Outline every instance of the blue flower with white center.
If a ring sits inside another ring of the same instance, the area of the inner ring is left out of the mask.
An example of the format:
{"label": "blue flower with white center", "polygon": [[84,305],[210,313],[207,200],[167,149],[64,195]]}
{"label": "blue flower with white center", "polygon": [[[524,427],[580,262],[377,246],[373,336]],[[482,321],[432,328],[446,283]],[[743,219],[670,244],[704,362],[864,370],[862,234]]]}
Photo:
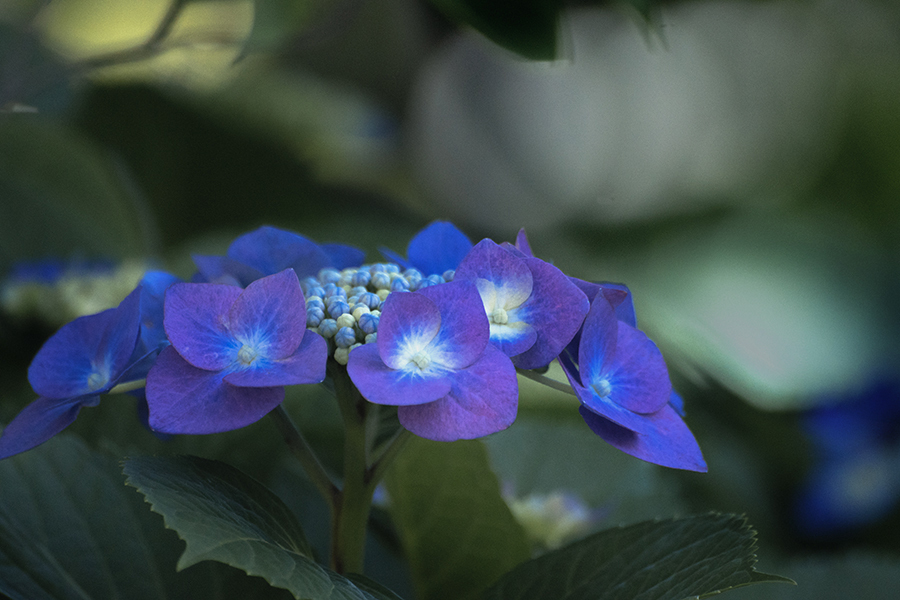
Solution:
{"label": "blue flower with white center", "polygon": [[424,275],[440,275],[449,270],[455,269],[473,246],[468,237],[451,223],[443,221],[435,221],[428,225],[414,236],[409,243],[407,249],[407,260],[390,250],[381,248],[382,254],[398,265],[406,269],[414,268]]}
{"label": "blue flower with white center", "polygon": [[670,403],[672,388],[665,363],[659,350],[642,332],[618,319],[606,292],[601,292],[593,301],[579,336],[559,357],[560,364],[581,402],[580,413],[590,428],[612,446],[643,460],[668,467],[705,472],[706,464],[695,438]]}
{"label": "blue flower with white center", "polygon": [[538,259],[501,247],[488,238],[478,243],[460,264],[455,273],[455,281],[471,281],[475,283],[481,296],[486,314],[490,323],[491,342],[512,358],[518,368],[533,369],[547,366],[572,340],[582,323],[589,307],[588,299],[559,269]]}
{"label": "blue flower with white center", "polygon": [[167,433],[206,434],[237,429],[255,422],[280,404],[284,396],[284,386],[320,382],[324,379],[327,348],[322,337],[307,331],[301,310],[305,304],[299,281],[291,269],[252,282],[245,290],[233,286],[213,284],[175,284],[166,292],[164,326],[171,344],[163,350],[147,376],[146,395],[150,411],[149,423],[154,430]]}
{"label": "blue flower with white center", "polygon": [[226,256],[195,255],[193,258],[203,282],[231,284],[243,287],[260,278],[291,268],[301,277],[319,274],[323,269],[331,269],[340,279],[340,272],[335,270],[361,264],[365,256],[361,250],[338,244],[317,244],[299,234],[269,226],[265,226],[236,238],[229,247]]}
{"label": "blue flower with white center", "polygon": [[506,356],[489,343],[489,328],[477,290],[471,282],[457,282],[428,288],[419,292],[392,294],[386,299],[375,342],[356,348],[349,354],[348,373],[363,397],[374,403],[399,406],[398,415],[401,424],[416,435],[439,441],[476,438],[505,429],[514,421],[517,410],[517,382],[515,368]]}
{"label": "blue flower with white center", "polygon": [[7,426],[0,437],[0,459],[23,452],[41,444],[60,432],[74,421],[83,406],[97,406],[101,394],[108,392],[117,384],[124,381],[133,367],[144,359],[143,355],[134,356],[141,330],[141,289],[140,285],[115,308],[93,315],[78,318],[65,325],[42,346],[29,367],[28,379],[39,398],[24,408]]}

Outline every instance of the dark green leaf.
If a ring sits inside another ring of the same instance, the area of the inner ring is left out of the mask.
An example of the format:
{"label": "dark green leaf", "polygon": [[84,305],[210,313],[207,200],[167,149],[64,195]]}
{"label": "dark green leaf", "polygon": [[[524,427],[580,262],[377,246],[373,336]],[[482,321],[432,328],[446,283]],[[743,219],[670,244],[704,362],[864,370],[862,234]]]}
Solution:
{"label": "dark green leaf", "polygon": [[452,598],[456,600],[473,597],[502,574],[529,557],[529,547],[521,527],[514,519],[502,497],[496,477],[489,467],[486,450],[480,441],[436,442],[413,438],[389,470],[385,481],[391,503],[391,513],[398,528],[409,560],[414,583],[422,600]]}
{"label": "dark green leaf", "polygon": [[163,517],[167,526],[175,530],[188,545],[178,562],[179,569],[206,560],[215,560],[241,569],[249,574],[261,576],[274,586],[287,589],[297,598],[316,600],[390,600],[390,597],[362,590],[350,581],[318,565],[313,559],[299,524],[281,500],[260,483],[226,464],[195,457],[139,457],[126,460],[124,468],[129,484],[137,488]]}
{"label": "dark green leaf", "polygon": [[0,462],[0,594],[16,600],[106,600],[110,598],[129,600],[240,600],[263,597],[274,600],[292,597],[288,592],[271,588],[264,580],[219,563],[207,562],[177,574],[175,560],[184,545],[174,533],[164,529],[161,518],[150,511],[140,495],[123,485],[124,479],[115,460],[103,454],[89,450],[78,438],[64,434],[26,453]]}
{"label": "dark green leaf", "polygon": [[111,598],[145,600],[165,598],[164,577],[147,545],[140,521],[140,506],[134,504],[135,495],[122,485],[122,479],[112,460],[88,450],[76,438],[59,438],[31,451],[0,462],[0,591],[17,600]]}
{"label": "dark green leaf", "polygon": [[254,0],[254,22],[249,36],[245,43],[245,50],[270,49],[299,34],[315,16],[323,2],[322,0]]}
{"label": "dark green leaf", "polygon": [[430,0],[436,6],[450,18],[474,28],[494,42],[527,58],[535,60],[551,60],[556,58],[559,21],[559,12],[562,4],[561,0],[521,0],[517,2],[498,2],[494,0]]}
{"label": "dark green leaf", "polygon": [[711,596],[732,588],[766,582],[793,582],[785,578],[755,571],[755,532],[741,516],[710,514],[666,521],[653,521],[607,530],[523,564],[506,575],[488,590],[483,600],[675,600]]}

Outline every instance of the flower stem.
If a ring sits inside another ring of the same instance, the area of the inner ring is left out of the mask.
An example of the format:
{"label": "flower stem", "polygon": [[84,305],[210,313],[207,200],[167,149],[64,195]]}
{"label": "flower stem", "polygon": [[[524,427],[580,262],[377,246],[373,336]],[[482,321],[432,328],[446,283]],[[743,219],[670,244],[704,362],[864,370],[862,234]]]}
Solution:
{"label": "flower stem", "polygon": [[115,394],[124,393],[145,387],[146,385],[146,379],[139,379],[141,380],[132,381],[116,385],[106,393],[109,394]]}
{"label": "flower stem", "polygon": [[329,371],[335,386],[335,391],[345,426],[344,455],[344,485],[339,494],[333,515],[331,565],[332,569],[339,573],[362,572],[364,560],[366,533],[372,498],[377,482],[372,480],[368,467],[367,421],[368,405],[350,380],[345,369],[336,363],[329,362]]}
{"label": "flower stem", "polygon": [[564,383],[530,370],[521,369],[517,369],[517,373],[539,383],[573,396],[577,396],[577,395],[570,385]]}
{"label": "flower stem", "polygon": [[303,435],[281,404],[268,414],[270,414],[290,450],[298,460],[312,482],[333,509],[341,492],[332,481]]}

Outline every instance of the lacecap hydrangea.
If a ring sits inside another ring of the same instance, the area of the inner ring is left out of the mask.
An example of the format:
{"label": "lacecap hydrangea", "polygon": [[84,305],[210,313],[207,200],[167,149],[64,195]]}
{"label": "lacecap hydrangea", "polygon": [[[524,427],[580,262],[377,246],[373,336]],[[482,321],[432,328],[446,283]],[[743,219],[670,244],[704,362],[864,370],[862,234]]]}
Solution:
{"label": "lacecap hydrangea", "polygon": [[675,468],[703,471],[707,470],[697,443],[682,419],[680,397],[673,392],[665,362],[656,346],[637,327],[629,290],[622,285],[578,281],[533,254],[522,231],[513,245],[486,239],[474,244],[451,223],[437,221],[411,239],[404,257],[384,249],[384,262],[365,262],[363,251],[340,244],[318,244],[299,234],[267,226],[236,238],[224,256],[195,255],[196,273],[188,283],[160,273],[145,281],[118,308],[67,324],[45,344],[32,365],[31,381],[40,398],[14,418],[0,439],[1,458],[37,446],[73,421],[81,407],[96,405],[101,394],[127,391],[145,396],[149,427],[163,434],[205,434],[238,429],[257,421],[282,403],[285,386],[324,382],[333,369],[342,369],[367,402],[396,406],[401,425],[418,436],[443,441],[478,438],[506,429],[515,421],[518,403],[517,372],[541,371],[556,359],[562,365],[587,425],[608,443],[643,460]]}

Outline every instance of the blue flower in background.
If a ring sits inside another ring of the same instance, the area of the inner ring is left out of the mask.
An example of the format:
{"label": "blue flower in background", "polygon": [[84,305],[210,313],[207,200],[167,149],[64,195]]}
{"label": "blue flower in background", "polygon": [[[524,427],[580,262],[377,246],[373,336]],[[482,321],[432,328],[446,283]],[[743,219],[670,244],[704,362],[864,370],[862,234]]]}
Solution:
{"label": "blue flower in background", "polygon": [[808,412],[802,419],[802,426],[813,445],[814,465],[798,496],[794,507],[795,523],[802,534],[812,537],[839,535],[873,523],[887,514],[900,503],[900,380],[880,380],[859,393],[842,399],[823,398],[821,406]]}
{"label": "blue flower in background", "polygon": [[348,373],[363,397],[376,404],[397,405],[400,424],[420,437],[441,441],[478,438],[508,428],[516,418],[518,388],[515,368],[509,358],[489,342],[490,330],[481,299],[473,282],[454,282],[424,288],[420,291],[391,294],[384,303],[376,343],[358,347],[349,354]]}
{"label": "blue flower in background", "polygon": [[451,223],[443,221],[435,221],[428,225],[414,236],[408,244],[406,259],[390,250],[382,248],[381,252],[388,259],[407,269],[413,268],[426,275],[443,275],[445,272],[455,270],[472,248],[473,244],[466,235]]}
{"label": "blue flower in background", "polygon": [[200,278],[198,282],[221,283],[246,287],[250,283],[265,276],[276,274],[288,268],[293,269],[299,278],[315,275],[321,270],[327,268],[341,269],[360,265],[364,259],[364,251],[340,244],[317,244],[299,234],[269,226],[264,226],[235,239],[229,247],[226,256],[194,255],[193,259],[198,268]]}
{"label": "blue flower in background", "polygon": [[134,378],[133,367],[145,357],[135,353],[140,333],[141,305],[140,285],[115,308],[91,315],[78,318],[65,325],[42,346],[29,367],[28,379],[39,398],[24,408],[5,429],[0,440],[0,459],[20,453],[43,443],[61,431],[75,420],[81,407],[98,405],[100,395],[109,391],[117,384]]}
{"label": "blue flower in background", "polygon": [[146,395],[150,413],[149,422],[153,430],[165,433],[204,434],[238,429],[257,421],[281,403],[284,397],[284,386],[324,381],[327,350],[325,340],[314,332],[307,332],[304,296],[295,272],[288,269],[251,283],[247,288],[215,284],[178,283],[169,287],[165,295],[164,327],[171,345],[164,348],[147,376]]}

